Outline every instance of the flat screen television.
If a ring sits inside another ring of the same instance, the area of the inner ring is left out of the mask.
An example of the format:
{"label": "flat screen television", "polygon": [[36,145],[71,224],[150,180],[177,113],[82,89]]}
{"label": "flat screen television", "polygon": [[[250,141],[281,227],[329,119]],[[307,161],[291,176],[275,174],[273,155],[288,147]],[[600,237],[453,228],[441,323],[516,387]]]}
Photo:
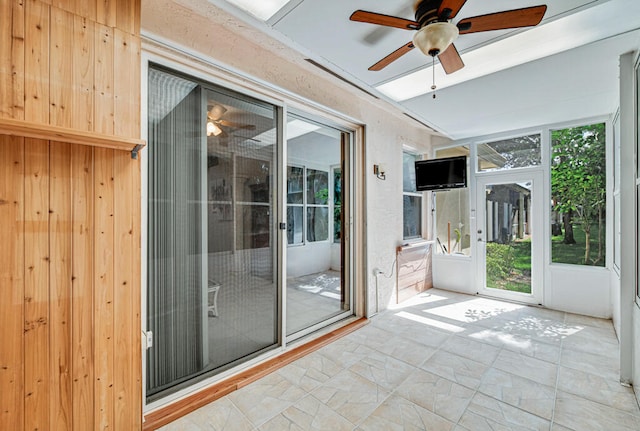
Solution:
{"label": "flat screen television", "polygon": [[467,187],[467,156],[458,156],[454,157],[415,161],[416,191],[433,191]]}

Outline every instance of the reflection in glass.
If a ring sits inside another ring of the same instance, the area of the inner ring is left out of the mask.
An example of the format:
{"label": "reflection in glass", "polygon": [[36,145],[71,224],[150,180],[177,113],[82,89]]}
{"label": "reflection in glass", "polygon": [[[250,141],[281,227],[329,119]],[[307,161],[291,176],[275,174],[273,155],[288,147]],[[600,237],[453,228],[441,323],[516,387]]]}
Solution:
{"label": "reflection in glass", "polygon": [[151,67],[149,74],[149,102],[148,281],[147,328],[154,333],[154,344],[147,352],[147,400],[151,402],[247,360],[278,343],[277,287],[274,280],[274,188],[273,171],[276,147],[276,108],[245,96],[210,86]]}
{"label": "reflection in glass", "polygon": [[422,199],[420,196],[404,195],[403,198],[403,212],[404,228],[403,239],[420,237],[421,233],[421,228],[422,218],[421,214],[422,204]]}
{"label": "reflection in glass", "polygon": [[287,241],[290,246],[287,251],[286,334],[294,338],[304,330],[350,311],[350,289],[343,275],[343,241],[339,233],[343,231],[342,220],[343,199],[341,170],[342,165],[343,143],[348,135],[330,127],[292,115],[287,125],[288,176],[287,181]]}
{"label": "reflection in glass", "polygon": [[478,158],[478,171],[494,171],[536,166],[541,165],[541,135],[536,134],[481,144],[477,146]]}

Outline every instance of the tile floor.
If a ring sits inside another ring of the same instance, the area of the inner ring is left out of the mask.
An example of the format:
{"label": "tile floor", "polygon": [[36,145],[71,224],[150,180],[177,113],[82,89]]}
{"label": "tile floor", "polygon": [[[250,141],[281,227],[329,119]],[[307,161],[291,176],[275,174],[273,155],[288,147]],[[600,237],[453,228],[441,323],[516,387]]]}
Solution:
{"label": "tile floor", "polygon": [[279,431],[288,430],[366,431],[423,430],[483,431],[488,430],[543,430],[547,431],[640,430],[640,410],[632,390],[618,383],[618,345],[611,321],[432,289],[406,302],[373,317],[370,324],[250,385],[200,409],[164,427],[162,431],[239,430]]}

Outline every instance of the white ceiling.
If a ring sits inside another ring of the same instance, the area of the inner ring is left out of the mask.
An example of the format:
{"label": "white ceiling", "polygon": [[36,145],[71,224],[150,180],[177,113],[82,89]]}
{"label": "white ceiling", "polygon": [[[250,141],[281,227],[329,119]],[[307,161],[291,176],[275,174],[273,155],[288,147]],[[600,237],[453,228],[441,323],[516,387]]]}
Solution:
{"label": "white ceiling", "polygon": [[[620,54],[640,48],[640,0],[546,0],[548,8],[542,23],[534,28],[497,31],[463,35],[455,42],[465,64],[465,69],[447,76],[436,64],[437,99],[433,99],[430,88],[432,77],[431,61],[416,48],[379,72],[367,71],[368,67],[411,40],[415,32],[350,21],[349,17],[357,8],[414,20],[411,0],[291,0],[263,25],[258,26],[299,49],[317,62],[368,91],[394,101],[401,109],[450,138],[460,139],[541,125],[612,114],[616,110],[618,95],[618,59]],[[483,14],[544,4],[544,0],[468,0],[454,21]],[[219,5],[223,0],[209,0]]]}

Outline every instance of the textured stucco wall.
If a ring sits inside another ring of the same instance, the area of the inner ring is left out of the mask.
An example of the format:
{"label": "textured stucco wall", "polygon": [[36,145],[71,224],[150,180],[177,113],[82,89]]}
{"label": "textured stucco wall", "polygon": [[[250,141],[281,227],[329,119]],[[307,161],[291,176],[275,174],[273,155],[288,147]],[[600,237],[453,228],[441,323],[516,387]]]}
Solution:
{"label": "textured stucco wall", "polygon": [[[142,34],[159,36],[187,49],[200,53],[212,62],[256,80],[264,82],[357,120],[366,126],[365,140],[366,144],[365,175],[359,181],[366,181],[366,254],[368,269],[365,277],[369,299],[369,311],[374,312],[377,303],[380,310],[395,300],[395,277],[378,276],[378,298],[376,303],[376,280],[372,270],[376,268],[389,274],[395,259],[395,249],[402,241],[402,147],[408,147],[427,154],[431,147],[432,131],[407,117],[392,104],[375,98],[360,91],[309,64],[303,56],[282,42],[263,33],[205,0],[142,0]],[[385,163],[387,171],[386,181],[379,180],[373,174],[373,163]]]}

